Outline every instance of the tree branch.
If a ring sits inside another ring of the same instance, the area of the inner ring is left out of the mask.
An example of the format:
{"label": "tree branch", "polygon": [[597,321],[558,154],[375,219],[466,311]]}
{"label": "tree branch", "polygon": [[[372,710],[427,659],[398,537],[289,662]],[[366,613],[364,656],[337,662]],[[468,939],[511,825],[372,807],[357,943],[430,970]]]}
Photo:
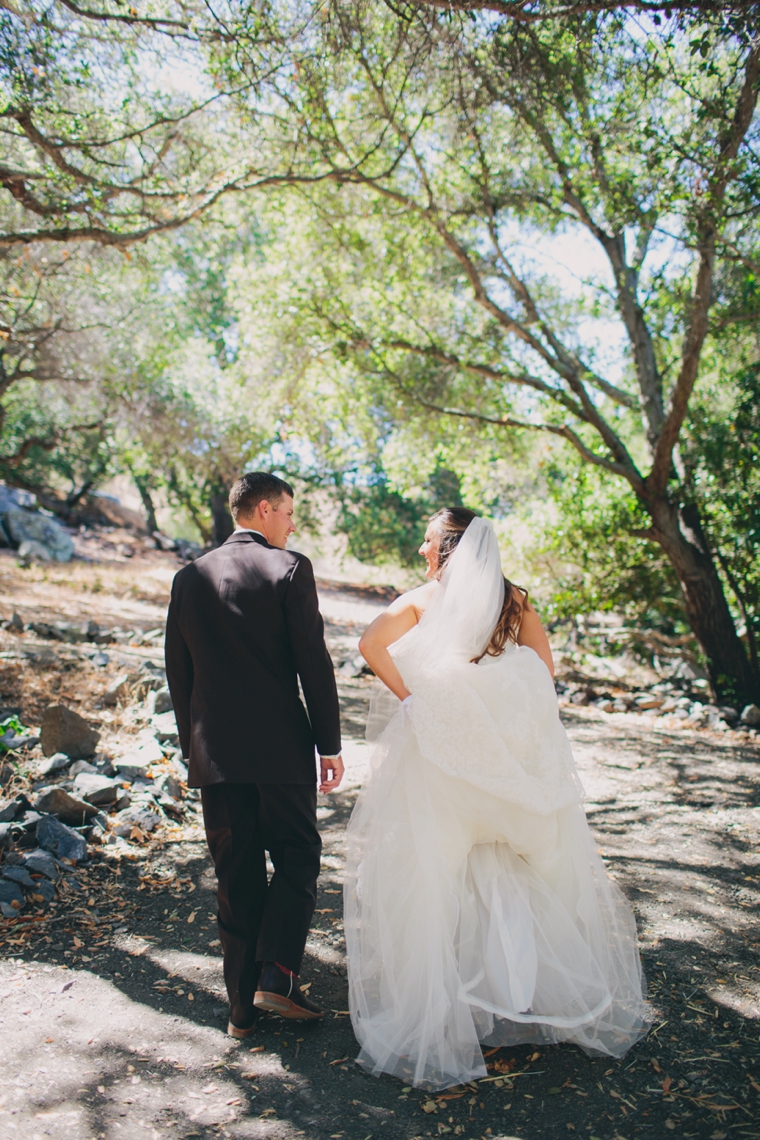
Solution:
{"label": "tree branch", "polygon": [[749,52],[745,64],[743,84],[738,98],[732,124],[722,139],[714,170],[709,182],[703,210],[697,228],[700,252],[692,310],[683,345],[680,370],[672,391],[666,417],[656,445],[651,472],[646,480],[647,490],[654,495],[661,495],[665,490],[671,472],[673,451],[681,429],[698,371],[703,343],[708,331],[708,313],[710,308],[716,244],[721,210],[728,184],[738,173],[734,165],[741,144],[751,123],[757,101],[760,76],[760,47],[754,46]]}

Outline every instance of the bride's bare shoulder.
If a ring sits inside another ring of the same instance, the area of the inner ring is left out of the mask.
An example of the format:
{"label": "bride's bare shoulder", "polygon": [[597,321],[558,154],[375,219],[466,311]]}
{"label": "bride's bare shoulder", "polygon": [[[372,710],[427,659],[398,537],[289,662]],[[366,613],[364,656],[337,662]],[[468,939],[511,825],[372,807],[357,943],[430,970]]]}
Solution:
{"label": "bride's bare shoulder", "polygon": [[387,612],[396,614],[411,610],[415,612],[418,622],[424,612],[438,584],[437,581],[431,581],[404,593],[390,605]]}

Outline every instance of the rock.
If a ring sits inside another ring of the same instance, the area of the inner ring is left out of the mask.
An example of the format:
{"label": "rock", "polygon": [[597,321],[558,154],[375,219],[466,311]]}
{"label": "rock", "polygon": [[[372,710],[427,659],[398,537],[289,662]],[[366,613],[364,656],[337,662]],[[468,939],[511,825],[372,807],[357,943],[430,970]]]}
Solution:
{"label": "rock", "polygon": [[109,664],[110,658],[105,652],[100,651],[92,655],[90,659],[93,665],[97,667],[104,668]]}
{"label": "rock", "polygon": [[40,740],[40,736],[30,735],[16,734],[13,729],[9,729],[0,736],[0,746],[9,751],[17,751],[35,746]]}
{"label": "rock", "polygon": [[119,812],[130,806],[132,801],[130,794],[126,791],[122,790],[114,805],[117,812]]}
{"label": "rock", "polygon": [[117,799],[119,792],[119,785],[117,781],[96,773],[80,772],[74,782],[73,792],[89,803],[95,805],[102,805],[112,803]]}
{"label": "rock", "polygon": [[693,684],[697,682],[707,684],[707,677],[704,671],[697,665],[695,661],[687,658],[679,658],[673,660],[669,675],[670,680],[682,680]]}
{"label": "rock", "polygon": [[168,688],[165,687],[149,692],[146,702],[146,711],[149,717],[163,714],[174,711],[170,693]]}
{"label": "rock", "polygon": [[755,704],[748,704],[742,711],[739,719],[741,724],[750,727],[755,727],[760,726],[760,708]]}
{"label": "rock", "polygon": [[116,770],[112,764],[110,758],[104,752],[97,759],[99,774],[111,777],[115,777],[117,775]]}
{"label": "rock", "polygon": [[62,641],[69,643],[75,643],[87,641],[87,635],[86,628],[76,623],[68,622],[57,622],[52,627],[55,635]]}
{"label": "rock", "polygon": [[147,729],[139,734],[136,741],[136,747],[121,757],[113,761],[120,775],[131,780],[144,776],[152,764],[163,760],[163,752],[151,729]]}
{"label": "rock", "polygon": [[572,694],[570,700],[572,704],[580,706],[585,706],[589,704],[591,699],[588,692],[584,690],[579,690]]}
{"label": "rock", "polygon": [[98,774],[98,771],[96,767],[88,761],[84,760],[78,760],[71,764],[69,771],[69,775],[75,779],[80,773]]}
{"label": "rock", "polygon": [[30,622],[27,626],[27,630],[36,634],[40,637],[50,639],[56,639],[56,634],[54,628],[51,624],[44,622]]}
{"label": "rock", "polygon": [[74,545],[70,535],[57,521],[44,515],[15,507],[10,507],[5,516],[4,525],[14,545],[19,547],[20,553],[24,543],[38,547],[42,550],[45,559],[66,562],[72,558],[74,551]]}
{"label": "rock", "polygon": [[91,803],[85,802],[83,798],[72,795],[59,786],[52,786],[41,790],[35,805],[37,810],[54,816],[66,824],[74,826],[80,826],[90,817],[96,813],[96,809]]}
{"label": "rock", "polygon": [[135,679],[135,674],[123,673],[114,678],[107,687],[103,695],[103,703],[108,707],[113,707],[120,702],[129,699],[131,686]]}
{"label": "rock", "polygon": [[64,752],[58,752],[48,759],[40,763],[37,769],[38,775],[43,778],[50,775],[55,772],[60,771],[68,767],[71,762],[70,758]]}
{"label": "rock", "polygon": [[178,539],[176,543],[177,552],[182,559],[186,561],[193,561],[204,554],[204,548],[198,544],[190,540]]}
{"label": "rock", "polygon": [[0,881],[0,902],[13,907],[17,910],[23,907],[25,901],[23,891],[19,885],[3,877]]}
{"label": "rock", "polygon": [[164,792],[175,800],[182,800],[182,791],[180,783],[174,776],[169,773],[163,773],[156,781],[156,785],[161,792]]}
{"label": "rock", "polygon": [[637,710],[642,711],[660,708],[664,703],[663,698],[648,694],[641,694],[635,698],[635,703]]}
{"label": "rock", "polygon": [[596,708],[605,713],[611,713],[614,709],[614,704],[610,699],[602,698],[595,702],[594,703]]}
{"label": "rock", "polygon": [[22,867],[14,867],[12,866],[3,868],[2,877],[23,887],[31,888],[35,886],[35,881],[31,876],[28,871]]}
{"label": "rock", "polygon": [[13,801],[3,801],[3,805],[0,811],[0,823],[8,822],[16,820],[32,809],[32,804],[25,794],[21,793]]}
{"label": "rock", "polygon": [[18,634],[23,632],[24,626],[23,622],[19,614],[15,610],[7,628],[13,632]]}
{"label": "rock", "polygon": [[25,813],[21,819],[16,821],[16,825],[20,827],[24,833],[30,833],[36,830],[36,825],[45,817],[36,810],[32,810]]}
{"label": "rock", "polygon": [[31,492],[8,486],[4,483],[0,483],[0,517],[4,517],[10,508],[15,507],[25,508],[33,511],[37,505],[36,495]]}
{"label": "rock", "polygon": [[179,754],[176,754],[172,759],[172,765],[179,779],[186,784],[188,779],[188,769],[187,765]]}
{"label": "rock", "polygon": [[155,531],[152,535],[156,545],[157,549],[167,552],[172,552],[177,550],[177,544],[176,540],[166,535],[159,531]]}
{"label": "rock", "polygon": [[739,714],[737,710],[730,706],[719,706],[718,711],[723,720],[730,724],[735,723],[739,718]]}
{"label": "rock", "polygon": [[155,733],[156,737],[160,743],[177,743],[179,739],[175,715],[173,711],[151,717],[151,726]]}
{"label": "rock", "polygon": [[73,759],[85,759],[95,754],[99,735],[80,715],[64,706],[49,706],[45,713],[41,730],[41,739],[43,751],[46,756],[51,756],[59,752],[63,752]]}
{"label": "rock", "polygon": [[53,881],[57,881],[59,877],[59,871],[55,861],[49,853],[41,849],[37,849],[25,854],[22,859],[23,865],[31,872],[41,874]]}
{"label": "rock", "polygon": [[143,831],[149,833],[162,821],[158,813],[142,807],[130,807],[120,812],[114,817],[112,830],[118,836],[125,838],[129,837],[134,827],[138,827]]}
{"label": "rock", "polygon": [[53,561],[52,556],[48,549],[43,544],[33,540],[24,539],[20,544],[18,548],[18,556],[21,563],[28,566],[33,562],[38,562],[47,563]]}
{"label": "rock", "polygon": [[5,847],[10,845],[13,839],[13,830],[14,824],[11,822],[0,823],[0,850],[3,850]]}
{"label": "rock", "polygon": [[0,786],[5,786],[16,775],[15,770],[11,764],[5,763],[0,763]]}
{"label": "rock", "polygon": [[53,883],[45,879],[35,881],[33,890],[30,893],[31,899],[38,904],[48,904],[57,898],[57,892]]}
{"label": "rock", "polygon": [[78,833],[51,816],[47,816],[42,818],[37,827],[37,837],[39,846],[61,859],[67,859],[74,862],[83,862],[87,860],[87,849],[85,840]]}
{"label": "rock", "polygon": [[99,637],[101,631],[98,622],[94,620],[90,620],[87,624],[86,629],[86,640],[94,640]]}

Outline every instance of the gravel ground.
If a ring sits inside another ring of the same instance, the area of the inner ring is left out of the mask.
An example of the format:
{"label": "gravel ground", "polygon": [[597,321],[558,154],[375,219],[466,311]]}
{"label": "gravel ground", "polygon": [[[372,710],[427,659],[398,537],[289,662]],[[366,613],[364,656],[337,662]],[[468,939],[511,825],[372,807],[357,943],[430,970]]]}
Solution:
{"label": "gravel ground", "polygon": [[[580,1136],[593,1140],[760,1137],[760,935],[758,931],[760,750],[717,734],[658,728],[644,718],[567,706],[562,710],[588,795],[587,811],[607,865],[635,907],[655,1018],[649,1037],[620,1062],[590,1059],[573,1046],[502,1049],[488,1056],[489,1079],[432,1098],[393,1079],[369,1077],[352,1061],[357,1051],[348,1016],[340,897],[344,830],[367,760],[362,734],[369,680],[339,673],[349,768],[344,788],[323,800],[319,811],[325,847],[319,901],[302,975],[311,995],[329,1010],[323,1023],[299,1026],[267,1015],[247,1042],[235,1043],[225,1036],[226,1015],[214,915],[213,878],[198,817],[117,859],[99,851],[52,916],[40,916],[25,937],[5,927],[0,962],[0,1137],[72,1140],[219,1136],[279,1140],[299,1136],[340,1140],[458,1136],[468,1140]],[[367,593],[325,588],[321,598],[335,659],[352,658],[358,634],[380,605]],[[153,622],[160,597],[150,596],[144,621]]]}

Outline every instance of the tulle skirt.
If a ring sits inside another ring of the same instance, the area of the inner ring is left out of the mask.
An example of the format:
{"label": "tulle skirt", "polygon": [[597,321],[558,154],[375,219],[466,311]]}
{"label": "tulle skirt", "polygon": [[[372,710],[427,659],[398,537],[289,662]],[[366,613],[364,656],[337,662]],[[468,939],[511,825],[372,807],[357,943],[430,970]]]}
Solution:
{"label": "tulle skirt", "polygon": [[[511,800],[500,784],[496,795],[484,779],[472,780],[479,763],[460,738],[459,775],[436,764],[420,747],[413,716],[393,715],[375,747],[370,776],[361,793],[348,827],[348,858],[344,893],[351,1018],[361,1049],[358,1061],[373,1073],[388,1072],[413,1085],[437,1090],[486,1075],[481,1046],[570,1041],[592,1054],[620,1057],[646,1032],[648,1019],[634,918],[625,898],[606,873],[578,799],[554,810],[533,811]],[[420,695],[416,728],[425,723]],[[553,716],[563,738],[552,687]],[[492,685],[494,673],[476,680]]]}

